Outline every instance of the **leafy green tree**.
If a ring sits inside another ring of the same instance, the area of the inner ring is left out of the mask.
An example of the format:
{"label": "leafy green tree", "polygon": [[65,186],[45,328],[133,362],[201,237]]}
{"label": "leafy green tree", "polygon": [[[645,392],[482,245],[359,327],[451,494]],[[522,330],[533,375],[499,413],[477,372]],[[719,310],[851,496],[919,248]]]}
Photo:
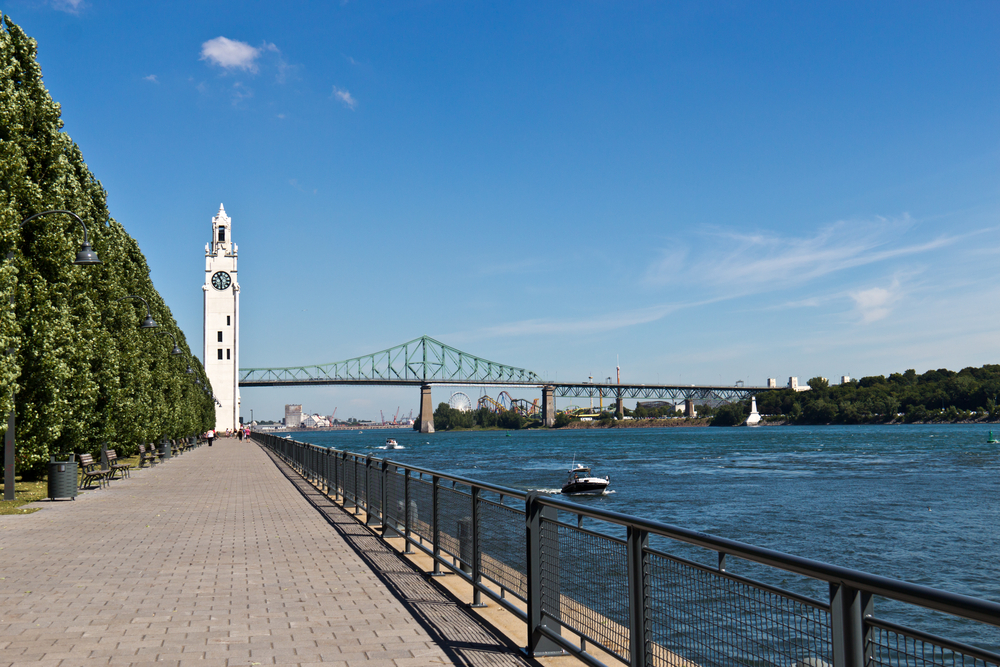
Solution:
{"label": "leafy green tree", "polygon": [[[114,300],[133,293],[145,297],[160,326],[178,337],[178,345],[189,355],[184,339],[150,279],[145,259],[134,240],[109,216],[104,189],[86,167],[80,150],[62,130],[59,105],[47,94],[36,58],[36,43],[5,15],[0,30],[0,258],[12,254],[0,267],[0,298],[6,303],[15,296],[14,309],[5,308],[0,318],[0,350],[14,349],[14,354],[0,354],[0,383],[9,390],[0,394],[0,415],[10,411],[13,396],[17,419],[17,470],[28,479],[43,472],[50,453],[96,451],[107,441],[127,455],[140,442],[163,436],[183,436],[204,430],[214,423],[213,401],[192,382],[197,377],[208,386],[200,363],[190,377],[176,360],[168,359],[170,347],[163,340],[137,328],[136,304]],[[85,222],[91,242],[104,264],[95,266],[74,266],[72,262],[83,236],[78,222],[66,214],[53,214],[20,224],[35,213],[54,209],[71,210]]]}
{"label": "leafy green tree", "polygon": [[749,415],[749,406],[744,402],[738,402],[720,406],[716,411],[711,423],[712,426],[735,426],[743,423]]}

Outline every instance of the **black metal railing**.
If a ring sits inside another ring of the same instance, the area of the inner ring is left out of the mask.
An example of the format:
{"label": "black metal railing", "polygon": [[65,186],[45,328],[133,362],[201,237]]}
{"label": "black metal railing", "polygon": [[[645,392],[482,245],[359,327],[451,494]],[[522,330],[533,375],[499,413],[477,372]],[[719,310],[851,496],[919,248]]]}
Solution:
{"label": "black metal railing", "polygon": [[[1000,629],[1000,604],[836,566],[619,513],[597,509],[535,492],[526,492],[377,458],[303,443],[270,434],[254,433],[251,437],[356,514],[365,513],[368,525],[381,527],[383,537],[404,537],[408,553],[415,549],[432,557],[435,574],[454,573],[473,586],[475,606],[486,596],[527,622],[526,651],[534,657],[570,652],[590,665],[604,666],[592,649],[635,667],[1000,667],[995,640],[987,650],[874,616],[874,599],[885,600],[884,607],[934,610],[955,622],[976,621]],[[789,589],[796,578],[808,583],[807,590],[828,589],[826,599]],[[737,562],[761,576],[754,578],[735,573]]]}

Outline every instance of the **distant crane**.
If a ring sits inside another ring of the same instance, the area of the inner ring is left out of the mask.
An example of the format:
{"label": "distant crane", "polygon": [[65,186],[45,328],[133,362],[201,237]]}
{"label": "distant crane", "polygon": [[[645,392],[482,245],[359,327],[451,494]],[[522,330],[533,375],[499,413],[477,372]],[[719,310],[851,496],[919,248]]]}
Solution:
{"label": "distant crane", "polygon": [[392,424],[397,424],[397,420],[400,408],[400,406],[398,406],[395,414],[393,417]]}
{"label": "distant crane", "polygon": [[384,425],[385,425],[386,421],[385,423],[384,415],[381,409],[380,410],[381,424]]}
{"label": "distant crane", "polygon": [[334,421],[335,415],[337,411],[338,408],[336,406],[330,418],[331,425]]}

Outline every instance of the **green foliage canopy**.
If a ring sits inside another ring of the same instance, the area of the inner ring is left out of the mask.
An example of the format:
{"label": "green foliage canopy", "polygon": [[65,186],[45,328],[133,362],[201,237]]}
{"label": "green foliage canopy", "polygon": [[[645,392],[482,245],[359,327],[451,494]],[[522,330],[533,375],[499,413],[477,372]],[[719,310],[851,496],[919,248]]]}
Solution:
{"label": "green foliage canopy", "polygon": [[[190,354],[185,338],[151,280],[147,263],[135,240],[109,214],[103,185],[89,172],[79,149],[62,129],[61,109],[45,89],[36,56],[37,45],[9,17],[0,15],[0,193],[0,259],[11,254],[0,266],[0,349],[14,352],[0,355],[0,413],[7,414],[14,405],[17,419],[17,470],[27,477],[38,476],[52,453],[96,452],[105,441],[127,455],[141,442],[202,432],[214,424],[214,401],[193,380],[200,377],[203,386],[211,389],[200,362]],[[72,217],[62,214],[42,216],[21,227],[21,220],[53,208],[74,211],[86,224],[92,246],[104,264],[95,266],[74,266],[72,262],[82,239],[82,228]],[[186,356],[171,358],[172,341],[139,328],[141,301],[115,301],[129,294],[145,298],[160,330],[172,333]],[[194,374],[185,374],[189,359]]]}

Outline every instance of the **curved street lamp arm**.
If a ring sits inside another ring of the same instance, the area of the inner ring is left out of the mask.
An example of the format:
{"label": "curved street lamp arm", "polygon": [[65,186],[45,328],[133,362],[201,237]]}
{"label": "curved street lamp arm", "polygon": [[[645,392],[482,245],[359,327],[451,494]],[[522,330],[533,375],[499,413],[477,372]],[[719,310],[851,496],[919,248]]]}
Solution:
{"label": "curved street lamp arm", "polygon": [[36,218],[51,214],[60,213],[68,214],[79,222],[83,229],[84,233],[83,243],[88,243],[88,231],[86,226],[82,219],[76,214],[67,210],[55,209],[53,210],[49,210],[34,214],[25,219],[19,224],[22,229],[26,223]]}
{"label": "curved street lamp arm", "polygon": [[176,338],[173,333],[167,330],[162,331],[158,332],[154,335],[168,335],[172,338],[173,344],[173,348],[170,353],[173,356],[179,356],[183,354],[183,352],[177,344]]}
{"label": "curved street lamp arm", "polygon": [[173,341],[175,347],[177,347],[176,337],[172,334],[172,332],[165,330],[158,332],[154,335],[170,335]]}
{"label": "curved street lamp arm", "polygon": [[115,300],[117,302],[128,299],[136,299],[140,300],[145,304],[147,312],[146,316],[140,326],[142,328],[155,328],[159,326],[151,316],[150,308],[148,302],[143,297],[136,295],[129,295]]}
{"label": "curved street lamp arm", "polygon": [[[94,265],[102,263],[97,254],[92,249],[88,239],[88,231],[86,226],[82,219],[76,214],[71,211],[60,209],[53,209],[34,214],[23,220],[20,224],[19,229],[23,229],[26,223],[36,218],[52,214],[61,213],[69,215],[79,222],[83,230],[84,234],[81,249],[77,253],[76,259],[73,263],[79,265]],[[13,250],[7,254],[8,260],[13,256]]]}

